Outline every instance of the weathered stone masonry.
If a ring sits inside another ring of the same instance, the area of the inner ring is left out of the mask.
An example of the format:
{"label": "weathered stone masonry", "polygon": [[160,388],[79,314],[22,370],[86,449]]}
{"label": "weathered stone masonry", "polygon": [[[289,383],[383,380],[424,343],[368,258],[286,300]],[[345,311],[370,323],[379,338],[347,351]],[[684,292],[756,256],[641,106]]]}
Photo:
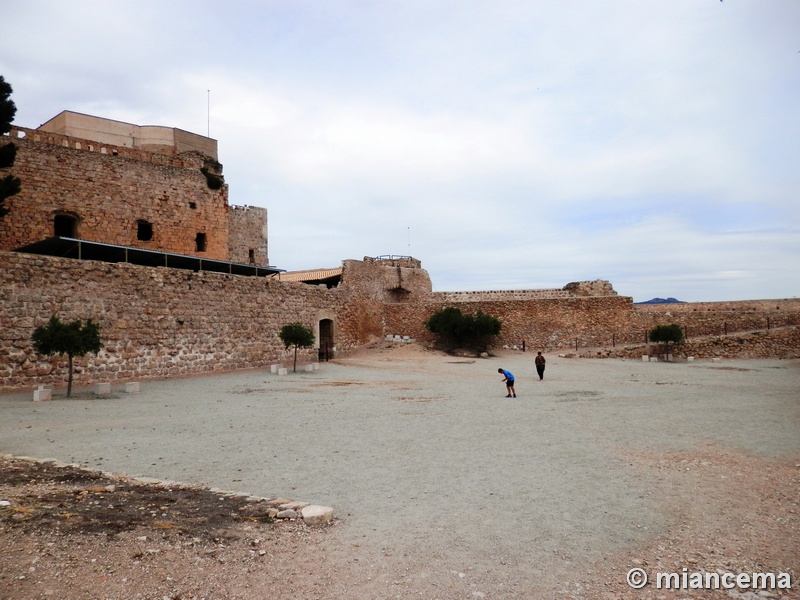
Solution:
{"label": "weathered stone masonry", "polygon": [[[77,224],[73,235],[61,236],[220,260],[249,263],[252,248],[254,264],[267,266],[266,209],[228,206],[228,185],[216,190],[210,188],[201,168],[222,169],[217,162],[195,151],[172,156],[119,146],[112,146],[36,130],[16,128],[1,143],[10,141],[17,145],[17,156],[13,168],[5,170],[22,180],[22,192],[6,201],[11,214],[0,221],[0,250],[10,250],[54,236],[54,219],[60,215],[74,219]],[[149,224],[153,230],[150,239],[142,239],[141,223]],[[198,235],[202,235],[205,246],[198,249]],[[229,234],[231,226],[235,228],[234,236]]]}
{"label": "weathered stone masonry", "polygon": [[[31,331],[55,313],[63,320],[91,318],[101,324],[104,348],[98,356],[88,356],[78,362],[77,383],[154,378],[263,367],[290,359],[277,334],[283,325],[297,320],[314,330],[318,340],[321,319],[334,322],[333,336],[338,354],[395,333],[429,341],[423,322],[437,309],[449,304],[470,313],[480,309],[503,320],[503,331],[496,345],[519,345],[524,338],[530,350],[571,349],[577,337],[581,346],[611,346],[612,335],[622,356],[624,343],[641,343],[644,325],[676,322],[687,327],[718,327],[742,319],[771,321],[779,327],[794,319],[800,324],[800,300],[761,304],[743,303],[746,310],[736,311],[736,303],[692,311],[687,304],[677,312],[631,305],[630,299],[613,295],[497,301],[494,292],[482,303],[475,294],[470,302],[455,304],[445,295],[430,292],[429,275],[419,267],[371,261],[343,261],[343,282],[335,289],[270,279],[39,256],[0,251],[0,390],[33,388],[38,384],[62,385],[66,378],[65,363],[38,356],[30,343]],[[800,342],[795,326],[787,335],[756,339],[760,351],[752,351],[739,344],[722,348],[716,341],[707,346],[708,356],[768,355],[797,356]],[[300,362],[316,361],[316,349],[301,351]]]}
{"label": "weathered stone masonry", "polygon": [[[502,319],[503,329],[495,345],[547,350],[612,346],[621,357],[642,351],[622,346],[644,342],[647,330],[658,324],[680,323],[690,337],[724,335],[741,330],[785,327],[779,334],[752,334],[752,343],[718,338],[691,346],[696,356],[800,356],[797,325],[800,321],[800,299],[659,306],[634,306],[629,298],[618,296],[608,281],[574,282],[561,289],[475,292],[432,292],[431,279],[418,260],[408,257],[342,261],[341,284],[333,289],[272,279],[31,255],[9,251],[54,235],[61,216],[76,229],[70,236],[98,242],[267,266],[267,220],[264,208],[229,206],[227,184],[212,190],[201,168],[222,176],[217,157],[165,145],[165,153],[109,144],[46,131],[17,128],[0,143],[12,141],[19,147],[11,172],[22,180],[22,193],[7,200],[11,213],[0,221],[0,390],[29,389],[41,384],[62,385],[66,380],[66,361],[37,356],[30,341],[33,330],[55,314],[64,321],[92,319],[101,325],[102,352],[77,360],[76,384],[145,379],[265,367],[291,358],[277,335],[282,326],[296,320],[313,329],[319,346],[322,331],[338,355],[391,334],[431,340],[423,324],[437,309],[455,305],[465,312],[482,311]],[[300,362],[317,360],[317,348],[299,352]],[[152,237],[143,236],[142,222],[152,226]],[[204,247],[198,248],[198,234],[203,234]]]}
{"label": "weathered stone masonry", "polygon": [[[277,334],[283,324],[298,320],[313,329],[319,314],[326,310],[339,293],[300,284],[290,284],[262,278],[67,259],[0,252],[0,389],[28,388],[40,383],[60,385],[64,380],[64,363],[37,355],[30,342],[31,331],[55,314],[63,320],[90,319],[100,323],[104,348],[98,356],[90,355],[78,360],[77,383],[154,378],[267,366],[290,357]],[[316,360],[316,349],[299,352],[300,361]]]}

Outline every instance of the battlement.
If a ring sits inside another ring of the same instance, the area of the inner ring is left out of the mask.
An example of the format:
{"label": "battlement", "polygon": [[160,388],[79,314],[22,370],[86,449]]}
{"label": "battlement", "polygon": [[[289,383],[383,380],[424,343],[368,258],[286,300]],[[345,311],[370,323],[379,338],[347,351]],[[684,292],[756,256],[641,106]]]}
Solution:
{"label": "battlement", "polygon": [[617,296],[610,282],[603,280],[570,282],[562,288],[546,289],[512,290],[447,292],[436,292],[437,299],[447,302],[483,302],[519,300],[561,299],[577,297],[596,297]]}
{"label": "battlement", "polygon": [[98,142],[94,140],[35,129],[13,126],[8,136],[1,138],[11,142],[27,139],[34,142],[52,145],[85,152],[113,156],[175,168],[202,168],[209,159],[198,152],[189,152],[179,155],[172,155],[157,153],[143,149]]}
{"label": "battlement", "polygon": [[507,301],[514,300],[534,300],[560,298],[568,298],[574,295],[563,289],[532,289],[530,290],[500,290],[435,292],[437,299],[446,302],[460,303],[465,302]]}
{"label": "battlement", "polygon": [[375,264],[386,267],[396,267],[418,269],[422,269],[421,261],[410,256],[394,255],[383,255],[376,257],[364,257],[363,262],[370,264]]}

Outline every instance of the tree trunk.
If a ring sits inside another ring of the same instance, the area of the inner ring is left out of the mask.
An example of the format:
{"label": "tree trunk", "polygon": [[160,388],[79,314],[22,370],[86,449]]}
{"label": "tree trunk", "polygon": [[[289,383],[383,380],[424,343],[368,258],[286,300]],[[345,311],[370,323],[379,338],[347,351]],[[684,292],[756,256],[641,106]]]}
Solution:
{"label": "tree trunk", "polygon": [[296,372],[296,368],[297,352],[297,345],[295,345],[294,350],[294,357],[293,372]]}
{"label": "tree trunk", "polygon": [[72,354],[68,354],[68,379],[67,398],[71,397],[72,386],[73,380],[73,358]]}

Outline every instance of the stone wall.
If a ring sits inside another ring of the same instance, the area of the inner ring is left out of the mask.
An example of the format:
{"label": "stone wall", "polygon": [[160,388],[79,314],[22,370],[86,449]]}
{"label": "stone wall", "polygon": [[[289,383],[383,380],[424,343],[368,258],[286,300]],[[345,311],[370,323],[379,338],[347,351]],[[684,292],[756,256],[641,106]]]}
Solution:
{"label": "stone wall", "polygon": [[[76,220],[76,229],[68,236],[92,241],[221,260],[230,260],[228,186],[216,190],[210,189],[206,178],[200,170],[205,167],[214,173],[221,169],[219,164],[200,153],[190,152],[173,157],[120,146],[112,146],[36,130],[16,128],[1,142],[12,141],[18,146],[14,166],[2,171],[21,178],[22,191],[5,202],[11,213],[0,222],[0,250],[12,250],[54,235],[54,220],[59,214]],[[266,210],[236,212],[232,220],[238,231],[233,241],[237,262],[249,262],[247,249],[255,248],[256,264],[266,266]],[[151,239],[143,239],[140,222],[148,223],[152,231]],[[205,247],[198,247],[198,234],[204,237]]]}
{"label": "stone wall", "polygon": [[[648,331],[657,325],[680,324],[689,342],[701,336],[722,336],[755,330],[767,331],[776,328],[800,324],[800,299],[670,305],[633,305],[630,298],[613,295],[559,297],[525,300],[521,299],[487,300],[496,296],[494,292],[473,292],[462,302],[454,301],[463,296],[445,292],[429,294],[417,302],[385,306],[383,322],[386,334],[403,335],[426,341],[434,340],[423,324],[436,310],[451,306],[461,309],[463,313],[474,314],[479,310],[500,319],[503,325],[500,336],[495,340],[495,347],[521,347],[523,339],[527,349],[556,350],[584,350],[588,348],[612,348],[633,344],[647,344]],[[667,306],[681,308],[669,310]]]}
{"label": "stone wall", "polygon": [[503,301],[522,301],[561,298],[569,298],[573,296],[569,291],[562,289],[533,289],[531,290],[507,290],[485,291],[471,291],[437,292],[437,301],[458,304],[470,302]]}
{"label": "stone wall", "polygon": [[[344,261],[342,283],[336,288],[217,273],[78,260],[0,251],[0,390],[33,389],[37,384],[63,385],[66,380],[66,360],[38,356],[29,340],[33,330],[55,314],[63,321],[92,319],[102,326],[103,351],[77,360],[76,384],[167,377],[265,367],[276,362],[289,363],[292,352],[285,349],[277,334],[282,326],[296,320],[313,329],[319,343],[320,320],[331,320],[336,355],[392,334],[432,341],[423,324],[435,310],[456,305],[465,312],[481,311],[500,318],[504,327],[495,347],[521,347],[523,339],[529,351],[575,351],[581,355],[639,357],[653,346],[644,344],[648,327],[676,322],[689,330],[689,343],[679,351],[697,356],[798,357],[800,342],[798,328],[784,323],[800,323],[800,299],[741,303],[706,303],[702,305],[633,306],[630,298],[610,295],[514,300],[487,300],[453,303],[451,294],[432,293],[428,274],[421,266],[374,260]],[[774,329],[750,334],[748,338],[733,334],[734,327],[764,329],[769,321]],[[300,350],[300,362],[316,361],[317,349]],[[718,328],[727,327],[731,335],[714,337]],[[711,331],[711,338],[693,332]]]}
{"label": "stone wall", "polygon": [[432,341],[431,334],[424,328],[424,322],[437,310],[451,306],[458,308],[467,314],[474,314],[478,311],[499,318],[502,323],[501,335],[494,342],[496,347],[511,346],[521,346],[524,339],[527,348],[548,349],[574,346],[576,338],[581,346],[592,345],[596,338],[610,339],[628,323],[631,310],[631,298],[609,296],[593,297],[544,298],[539,300],[469,301],[463,303],[453,302],[451,294],[433,293],[421,302],[386,306],[384,310],[384,324],[387,334],[406,335],[416,339]]}
{"label": "stone wall", "polygon": [[[682,361],[691,356],[697,359],[725,358],[730,359],[765,359],[769,358],[790,359],[800,359],[800,326],[785,326],[774,329],[717,336],[715,335],[691,339],[680,345],[672,346],[670,350],[671,360]],[[647,343],[638,345],[582,349],[574,353],[570,351],[567,355],[589,358],[625,358],[640,360],[642,356],[662,358],[663,349],[660,344]]]}
{"label": "stone wall", "polygon": [[638,329],[643,333],[657,325],[674,323],[681,325],[687,338],[710,335],[722,335],[753,330],[765,330],[775,327],[800,324],[800,299],[784,299],[780,300],[768,300],[694,303],[659,305],[635,305],[631,318],[631,327]]}
{"label": "stone wall", "polygon": [[517,290],[481,291],[438,292],[437,301],[457,303],[470,302],[476,302],[519,301],[564,298],[585,297],[616,296],[617,294],[610,282],[603,280],[570,282],[562,288]]}
{"label": "stone wall", "polygon": [[426,270],[422,269],[420,261],[409,257],[401,257],[393,259],[380,259],[365,257],[362,261],[352,260],[342,261],[343,272],[341,286],[351,295],[355,294],[359,297],[388,302],[416,301],[427,296],[432,291],[432,283]]}
{"label": "stone wall", "polygon": [[[55,314],[63,321],[92,319],[100,324],[104,350],[77,360],[76,385],[99,381],[136,380],[268,366],[282,360],[287,365],[293,352],[285,350],[277,333],[284,324],[298,321],[318,331],[318,316],[336,302],[336,291],[260,278],[49,257],[0,251],[0,389],[32,388],[39,383],[61,386],[66,380],[66,360],[38,356],[29,340],[33,330]],[[316,349],[299,351],[300,362],[316,361]]]}
{"label": "stone wall", "polygon": [[228,261],[265,266],[269,266],[267,239],[267,210],[264,208],[248,206],[230,206],[229,211],[228,230],[229,234],[228,239],[229,246],[228,251]]}

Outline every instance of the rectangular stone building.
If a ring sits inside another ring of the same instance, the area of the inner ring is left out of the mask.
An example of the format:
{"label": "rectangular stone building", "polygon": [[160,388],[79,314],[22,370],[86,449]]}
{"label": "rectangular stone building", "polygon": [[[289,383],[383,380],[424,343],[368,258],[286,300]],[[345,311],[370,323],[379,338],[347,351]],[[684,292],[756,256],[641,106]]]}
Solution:
{"label": "rectangular stone building", "polygon": [[65,111],[37,129],[13,128],[6,140],[17,146],[16,159],[9,172],[21,180],[22,191],[5,202],[11,213],[0,222],[0,250],[15,250],[53,237],[72,238],[121,246],[230,262],[268,266],[266,208],[229,206],[228,191],[217,156],[216,140],[176,129],[163,127],[144,127]]}

